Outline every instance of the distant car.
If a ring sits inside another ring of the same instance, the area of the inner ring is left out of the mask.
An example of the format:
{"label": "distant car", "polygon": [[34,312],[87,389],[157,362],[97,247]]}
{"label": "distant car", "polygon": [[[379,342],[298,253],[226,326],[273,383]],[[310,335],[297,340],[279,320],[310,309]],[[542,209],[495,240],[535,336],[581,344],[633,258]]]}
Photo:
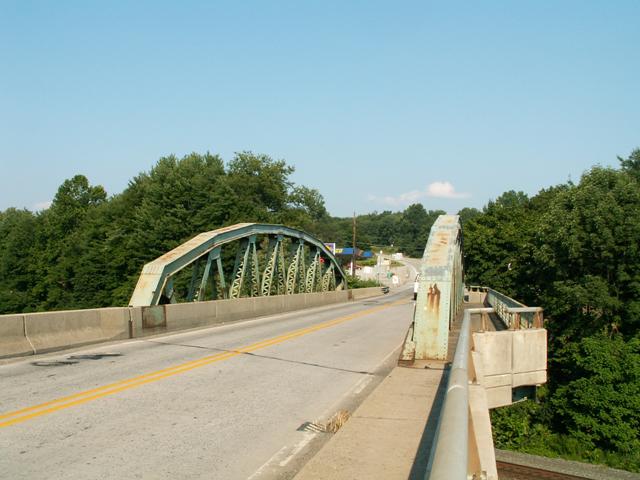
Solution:
{"label": "distant car", "polygon": [[413,300],[416,300],[418,292],[420,279],[420,274],[417,274],[414,281],[413,294]]}

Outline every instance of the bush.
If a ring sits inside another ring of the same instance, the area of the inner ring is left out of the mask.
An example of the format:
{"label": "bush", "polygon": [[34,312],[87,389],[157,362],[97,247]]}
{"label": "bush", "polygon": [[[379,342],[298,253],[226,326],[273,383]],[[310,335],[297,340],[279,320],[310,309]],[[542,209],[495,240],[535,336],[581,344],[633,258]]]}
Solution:
{"label": "bush", "polygon": [[352,276],[347,274],[347,285],[349,289],[364,288],[381,286],[379,282],[375,280],[362,280],[357,277]]}

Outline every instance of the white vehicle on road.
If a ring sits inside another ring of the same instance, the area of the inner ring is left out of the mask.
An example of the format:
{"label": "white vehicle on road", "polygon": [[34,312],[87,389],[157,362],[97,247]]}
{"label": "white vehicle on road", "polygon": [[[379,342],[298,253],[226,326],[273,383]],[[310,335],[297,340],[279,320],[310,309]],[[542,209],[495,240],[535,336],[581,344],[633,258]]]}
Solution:
{"label": "white vehicle on road", "polygon": [[419,287],[420,278],[420,274],[416,275],[413,288],[413,300],[416,300]]}

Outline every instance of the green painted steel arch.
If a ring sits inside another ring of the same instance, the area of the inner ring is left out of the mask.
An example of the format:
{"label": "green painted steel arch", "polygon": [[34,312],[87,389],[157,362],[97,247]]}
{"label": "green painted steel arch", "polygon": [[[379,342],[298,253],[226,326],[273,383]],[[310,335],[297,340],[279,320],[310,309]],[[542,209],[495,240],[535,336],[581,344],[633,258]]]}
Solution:
{"label": "green painted steel arch", "polygon": [[464,296],[464,273],[462,249],[462,229],[458,215],[440,215],[432,226],[424,252],[421,267],[414,320],[415,359],[434,359],[443,360],[447,359],[449,330],[451,324],[462,307]]}
{"label": "green painted steel arch", "polygon": [[[193,266],[193,275],[187,301],[204,300],[202,292],[209,288],[220,291],[221,298],[238,298],[248,291],[248,296],[259,296],[305,292],[339,290],[346,287],[346,275],[333,255],[321,241],[303,231],[281,225],[250,223],[243,223],[202,233],[145,265],[129,303],[130,306],[148,306],[173,301],[173,276],[187,267]],[[239,242],[233,273],[228,280],[225,276],[221,258],[221,248],[234,242]],[[265,262],[263,269],[259,265],[256,240],[259,236],[268,238],[268,248],[262,251]],[[205,264],[198,289],[199,266],[204,260]],[[284,247],[285,240],[291,244],[290,255],[286,255]],[[218,278],[210,282],[216,269]]]}

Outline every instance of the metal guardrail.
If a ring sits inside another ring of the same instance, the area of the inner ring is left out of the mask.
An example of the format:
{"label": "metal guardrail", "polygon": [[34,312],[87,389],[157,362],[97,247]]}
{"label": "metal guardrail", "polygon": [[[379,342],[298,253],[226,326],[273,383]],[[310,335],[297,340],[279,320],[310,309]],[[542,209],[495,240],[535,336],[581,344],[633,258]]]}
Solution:
{"label": "metal guardrail", "polygon": [[489,288],[487,291],[487,302],[494,308],[496,313],[509,329],[534,328],[542,328],[543,324],[543,309],[540,307],[529,307],[501,293]]}
{"label": "metal guardrail", "polygon": [[[479,451],[470,450],[469,385],[474,381],[475,367],[469,367],[474,363],[471,357],[472,333],[471,315],[482,315],[482,330],[487,331],[489,314],[496,313],[510,330],[534,328],[542,328],[543,319],[541,307],[528,307],[499,292],[486,287],[467,287],[468,291],[487,293],[486,302],[492,307],[465,309],[461,329],[449,375],[445,397],[432,451],[425,478],[429,480],[465,480],[470,477],[471,454],[479,458]],[[474,440],[475,449],[480,449],[483,445],[476,445]]]}
{"label": "metal guardrail", "polygon": [[[478,292],[486,294],[485,304],[487,304],[494,308],[497,315],[508,328],[517,330],[523,328],[543,328],[543,309],[540,307],[529,307],[502,293],[488,287],[478,286],[466,286],[466,292]],[[486,330],[487,313],[482,315],[482,321],[483,329]]]}
{"label": "metal guardrail", "polygon": [[465,309],[461,329],[448,381],[445,399],[435,439],[433,452],[426,476],[427,480],[467,480],[469,444],[469,374],[468,370],[471,339],[471,314],[478,314],[493,313],[493,308]]}

